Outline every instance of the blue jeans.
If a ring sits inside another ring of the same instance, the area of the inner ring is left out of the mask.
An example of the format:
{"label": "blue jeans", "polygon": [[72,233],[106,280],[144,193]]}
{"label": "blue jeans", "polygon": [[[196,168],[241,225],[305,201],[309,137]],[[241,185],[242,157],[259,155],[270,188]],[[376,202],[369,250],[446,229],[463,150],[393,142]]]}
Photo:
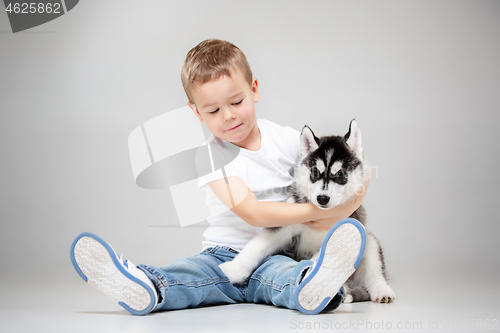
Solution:
{"label": "blue jeans", "polygon": [[[308,268],[312,265],[312,261],[306,260],[298,262],[286,256],[276,255],[267,258],[243,284],[233,285],[220,269],[219,265],[234,258],[239,253],[228,247],[217,246],[209,248],[194,256],[175,261],[168,266],[160,268],[144,265],[137,265],[139,269],[143,270],[156,287],[159,295],[159,302],[154,311],[182,309],[215,305],[248,302],[267,304],[293,309],[298,309],[292,296]],[[345,296],[343,286],[323,311],[330,311],[336,308],[343,302]]]}

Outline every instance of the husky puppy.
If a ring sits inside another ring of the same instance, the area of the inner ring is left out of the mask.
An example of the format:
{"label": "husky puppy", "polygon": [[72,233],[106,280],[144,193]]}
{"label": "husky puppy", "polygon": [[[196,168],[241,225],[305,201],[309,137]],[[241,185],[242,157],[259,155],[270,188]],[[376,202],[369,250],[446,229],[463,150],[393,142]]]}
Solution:
{"label": "husky puppy", "polygon": [[[328,209],[343,203],[358,191],[362,190],[365,178],[365,165],[362,152],[361,135],[357,122],[353,119],[350,123],[349,130],[345,136],[325,136],[318,139],[309,127],[305,126],[301,133],[301,159],[294,171],[296,182],[289,189],[290,196],[287,202],[296,203],[306,203],[311,202],[321,209]],[[244,282],[266,257],[276,254],[286,255],[298,261],[306,259],[315,260],[327,231],[316,231],[302,224],[280,227],[264,228],[260,234],[250,241],[234,259],[219,266],[233,284]],[[344,285],[346,292],[345,302],[371,301],[381,303],[389,303],[395,299],[395,294],[387,282],[383,252],[379,242],[375,236],[367,230],[366,246],[364,256],[358,268]],[[360,221],[366,227],[366,211],[362,205],[350,216]]]}

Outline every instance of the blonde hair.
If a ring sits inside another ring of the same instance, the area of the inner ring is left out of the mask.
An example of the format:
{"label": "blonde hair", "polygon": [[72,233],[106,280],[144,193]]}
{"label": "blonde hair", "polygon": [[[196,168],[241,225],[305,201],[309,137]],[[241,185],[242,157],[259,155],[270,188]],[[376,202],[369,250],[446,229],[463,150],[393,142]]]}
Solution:
{"label": "blonde hair", "polygon": [[240,70],[251,87],[253,77],[251,69],[243,52],[237,47],[231,43],[226,41],[215,39],[209,39],[199,43],[187,53],[186,58],[182,67],[181,76],[182,84],[189,101],[189,102],[194,103],[191,92],[196,84],[202,84],[226,76],[231,77],[231,72],[236,69]]}

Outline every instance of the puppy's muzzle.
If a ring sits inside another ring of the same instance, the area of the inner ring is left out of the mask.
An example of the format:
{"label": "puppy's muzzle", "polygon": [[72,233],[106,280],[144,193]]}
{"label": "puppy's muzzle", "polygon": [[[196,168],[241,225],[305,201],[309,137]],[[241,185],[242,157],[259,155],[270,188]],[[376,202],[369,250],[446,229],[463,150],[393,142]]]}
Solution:
{"label": "puppy's muzzle", "polygon": [[324,206],[328,204],[330,200],[330,197],[325,195],[320,195],[318,196],[317,197],[317,201],[320,205]]}

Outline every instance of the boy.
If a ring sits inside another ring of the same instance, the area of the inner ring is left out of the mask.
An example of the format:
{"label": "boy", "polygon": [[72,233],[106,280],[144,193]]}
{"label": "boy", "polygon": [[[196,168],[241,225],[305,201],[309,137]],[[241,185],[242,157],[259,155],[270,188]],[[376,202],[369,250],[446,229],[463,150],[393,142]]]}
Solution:
{"label": "boy", "polygon": [[[213,39],[204,41],[189,51],[183,66],[181,78],[191,108],[196,117],[205,124],[213,135],[210,141],[220,143],[222,148],[229,143],[240,148],[238,156],[230,163],[216,172],[199,178],[199,185],[207,189],[207,201],[213,214],[207,219],[210,225],[204,233],[203,250],[199,255],[178,260],[163,268],[142,265],[136,266],[118,256],[108,243],[92,233],[80,234],[72,245],[71,256],[74,267],[85,281],[112,297],[132,314],[143,315],[152,311],[171,310],[202,306],[243,302],[265,303],[313,314],[334,309],[340,305],[344,298],[343,284],[354,270],[354,263],[362,256],[364,247],[364,229],[356,220],[346,218],[361,205],[365,193],[355,196],[346,204],[324,211],[310,203],[293,204],[283,202],[287,199],[286,188],[294,182],[290,172],[300,156],[300,132],[263,120],[256,120],[255,105],[259,99],[258,81],[253,76],[244,54],[231,43]],[[218,266],[231,259],[264,227],[276,227],[304,222],[315,230],[329,230],[316,262],[305,260],[297,262],[285,256],[277,255],[267,258],[243,284],[232,285]],[[355,239],[354,243],[344,244],[344,238]]]}

